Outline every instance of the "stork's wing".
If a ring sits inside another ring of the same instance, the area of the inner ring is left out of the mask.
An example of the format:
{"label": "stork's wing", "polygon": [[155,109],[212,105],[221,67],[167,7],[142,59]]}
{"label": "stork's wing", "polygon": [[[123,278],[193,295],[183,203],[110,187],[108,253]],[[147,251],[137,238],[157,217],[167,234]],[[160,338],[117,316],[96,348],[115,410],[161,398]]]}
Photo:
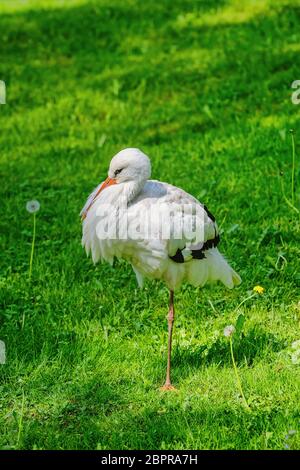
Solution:
{"label": "stork's wing", "polygon": [[163,228],[165,235],[167,232],[166,246],[169,256],[174,262],[183,263],[195,259],[200,259],[205,258],[205,251],[209,249],[217,246],[220,240],[218,228],[214,217],[207,207],[192,196],[181,189],[168,184],[155,181],[148,181],[145,186],[143,191],[135,202],[138,206],[140,202],[145,207],[149,204],[155,205],[160,212],[168,208],[168,215],[164,212],[161,214],[164,219]]}

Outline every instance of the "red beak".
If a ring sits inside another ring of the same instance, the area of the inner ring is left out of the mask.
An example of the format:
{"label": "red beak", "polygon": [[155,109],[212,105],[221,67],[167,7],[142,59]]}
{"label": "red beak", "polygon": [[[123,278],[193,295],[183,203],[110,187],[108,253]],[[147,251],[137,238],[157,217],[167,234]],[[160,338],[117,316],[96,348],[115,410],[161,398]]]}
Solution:
{"label": "red beak", "polygon": [[95,200],[101,192],[109,186],[116,184],[118,184],[117,183],[116,179],[108,177],[106,179],[100,187],[90,204],[85,211],[82,216],[82,220],[84,220],[86,218],[88,210],[90,209]]}
{"label": "red beak", "polygon": [[113,178],[107,177],[106,179],[101,186],[98,191],[95,197],[95,198],[107,187],[111,185],[117,184],[117,182],[115,178]]}

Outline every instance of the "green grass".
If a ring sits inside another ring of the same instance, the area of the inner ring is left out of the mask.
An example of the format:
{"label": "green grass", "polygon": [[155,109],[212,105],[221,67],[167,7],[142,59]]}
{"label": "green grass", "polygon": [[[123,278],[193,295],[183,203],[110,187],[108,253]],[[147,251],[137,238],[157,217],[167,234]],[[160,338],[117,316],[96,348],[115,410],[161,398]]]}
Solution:
{"label": "green grass", "polygon": [[[289,129],[295,129],[295,206],[299,209],[300,107],[291,103],[291,83],[299,77],[300,9],[298,0],[225,1],[163,0],[37,1],[6,1],[1,1],[0,78],[7,83],[7,104],[0,107],[1,187],[1,295],[0,338],[6,342],[7,364],[0,366],[0,448],[33,449],[266,449],[300,448],[299,366],[291,361],[291,342],[300,339],[299,275],[299,214],[286,203],[281,189],[291,201],[292,148]],[[219,285],[197,290],[185,285],[175,296],[176,315],[173,358],[173,377],[178,393],[163,394],[158,390],[164,379],[166,360],[168,291],[161,283],[149,282],[143,291],[137,288],[134,274],[125,262],[94,267],[80,246],[81,228],[78,214],[92,188],[105,176],[111,156],[126,146],[138,146],[153,159],[153,177],[178,185],[202,200],[216,216],[222,231],[221,249],[244,279],[242,285],[231,292]],[[252,411],[247,412],[239,395],[224,327],[235,322],[240,311],[246,318],[241,339],[233,341],[234,353],[245,395]],[[40,200],[32,278],[28,279],[33,220],[24,207],[29,199]],[[257,283],[265,287],[265,293],[235,309]],[[286,441],[285,436],[292,429],[298,432]]]}

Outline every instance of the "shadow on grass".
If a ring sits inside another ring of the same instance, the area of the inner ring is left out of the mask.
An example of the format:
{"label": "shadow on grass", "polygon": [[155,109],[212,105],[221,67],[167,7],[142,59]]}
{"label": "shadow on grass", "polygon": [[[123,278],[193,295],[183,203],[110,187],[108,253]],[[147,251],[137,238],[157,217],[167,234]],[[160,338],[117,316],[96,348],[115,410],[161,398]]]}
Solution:
{"label": "shadow on grass", "polygon": [[[167,396],[163,397],[158,394],[156,399],[140,401],[130,400],[127,396],[123,401],[121,389],[116,394],[116,388],[103,382],[97,384],[93,381],[82,386],[73,387],[73,392],[67,403],[49,416],[25,417],[24,422],[26,436],[22,443],[22,448],[30,449],[34,444],[37,448],[50,449],[150,449],[171,448],[227,448],[251,448],[251,440],[254,435],[258,436],[273,425],[281,417],[276,403],[267,410],[260,410],[259,414],[247,412],[242,405],[225,404],[210,407],[206,401],[192,405],[186,408],[184,399]],[[127,382],[123,384],[125,390],[130,390],[130,384]],[[218,437],[214,432],[218,428]]]}
{"label": "shadow on grass", "polygon": [[[254,327],[241,339],[235,340],[233,345],[235,360],[238,366],[244,365],[251,366],[255,360],[264,357],[269,353],[280,352],[285,346],[285,341],[279,339],[274,335],[266,332],[258,327]],[[207,365],[213,364],[222,366],[231,365],[231,359],[229,346],[229,342],[224,338],[219,338],[216,342],[209,346],[203,345],[198,348],[181,350],[178,343],[173,360],[174,367],[181,369],[179,375],[184,374],[187,366],[194,368],[198,368]]]}
{"label": "shadow on grass", "polygon": [[[153,2],[112,4],[104,2],[98,5],[92,2],[84,6],[64,9],[34,9],[28,12],[1,15],[2,45],[0,75],[7,83],[9,101],[3,113],[17,113],[24,116],[29,110],[40,110],[39,122],[48,121],[35,129],[31,124],[30,133],[23,124],[32,123],[30,115],[24,123],[11,123],[5,139],[6,148],[16,150],[16,142],[28,145],[52,142],[51,149],[43,149],[37,159],[18,159],[13,166],[19,178],[31,173],[43,174],[43,166],[46,162],[66,173],[68,165],[76,165],[79,172],[84,173],[82,168],[85,154],[98,150],[94,141],[85,138],[82,123],[85,118],[95,134],[109,133],[110,141],[124,142],[124,137],[120,137],[120,129],[141,145],[158,145],[175,139],[194,138],[199,146],[199,134],[204,134],[211,129],[223,127],[226,119],[227,126],[236,125],[237,115],[253,115],[253,104],[260,113],[271,88],[280,88],[282,79],[287,83],[295,77],[298,51],[290,51],[284,58],[280,46],[289,31],[277,27],[276,18],[266,13],[242,23],[191,26],[181,30],[175,25],[178,18],[184,14],[199,16],[204,12],[214,14],[215,8],[228,4],[222,1],[199,2],[196,9],[193,0],[152,4]],[[272,32],[273,44],[266,59],[265,44],[267,32]],[[73,134],[78,134],[83,145],[74,147]],[[47,167],[44,173],[48,186],[52,170]],[[59,125],[64,115],[66,120],[72,115],[71,123]],[[300,11],[295,7],[288,11],[296,18]],[[8,161],[6,171],[11,171],[12,162]],[[222,113],[213,111],[214,107],[221,107]],[[42,110],[48,103],[56,109],[51,108]],[[74,177],[70,171],[66,179]],[[281,73],[285,76],[275,80]],[[237,39],[242,44],[236,47]],[[148,114],[145,120],[145,106]],[[230,100],[231,106],[225,106]]]}
{"label": "shadow on grass", "polygon": [[[149,98],[159,87],[159,94],[167,100],[173,93],[170,86],[179,93],[184,85],[186,90],[201,92],[197,98],[204,103],[231,99],[260,100],[265,90],[258,86],[259,80],[273,77],[274,72],[285,71],[296,62],[297,52],[290,51],[283,62],[281,51],[275,49],[267,52],[273,57],[263,64],[266,31],[272,30],[274,40],[282,41],[283,31],[275,27],[274,18],[265,14],[240,24],[233,21],[225,24],[190,26],[183,30],[176,28],[176,20],[183,14],[199,15],[209,12],[213,15],[216,7],[221,8],[227,2],[221,1],[199,2],[196,10],[193,0],[157,3],[150,2],[131,4],[124,2],[117,4],[103,3],[99,5],[92,3],[79,7],[63,9],[34,9],[28,12],[5,15],[1,17],[3,48],[1,57],[0,72],[10,84],[18,81],[20,87],[10,99],[12,105],[24,104],[28,109],[71,93],[90,89],[112,94],[125,99],[130,91],[137,92],[142,80],[146,83],[145,95]],[[191,123],[191,129],[195,132],[203,131],[209,126],[215,125],[215,121],[210,119],[197,120]],[[178,116],[179,123],[190,109],[188,105]],[[215,51],[218,57],[206,60],[203,50],[210,55]],[[245,47],[233,48],[237,36]],[[112,80],[121,80],[116,89],[112,90]],[[170,51],[171,44],[178,42],[180,46]],[[226,78],[226,83],[219,87],[219,79]],[[147,139],[155,142],[155,136],[150,134]],[[165,133],[159,133],[156,138],[164,138]],[[193,104],[197,109],[197,103],[192,95]],[[295,18],[300,10],[295,7]],[[249,45],[253,54],[248,55]],[[204,102],[201,96],[207,96]],[[278,60],[273,62],[277,54]],[[212,86],[208,83],[211,78]],[[177,133],[176,126],[173,132]]]}
{"label": "shadow on grass", "polygon": [[[26,414],[24,419],[25,427],[21,444],[21,448],[26,449],[31,449],[35,446],[44,449],[80,449],[95,448],[100,439],[101,420],[104,421],[111,413],[116,412],[122,404],[122,398],[120,389],[112,384],[107,383],[102,377],[98,379],[95,375],[92,380],[83,384],[66,384],[65,388],[60,390],[57,396],[56,403],[51,406],[51,412],[45,410],[46,406],[34,402],[30,412]],[[51,388],[48,388],[49,398],[51,401]]]}

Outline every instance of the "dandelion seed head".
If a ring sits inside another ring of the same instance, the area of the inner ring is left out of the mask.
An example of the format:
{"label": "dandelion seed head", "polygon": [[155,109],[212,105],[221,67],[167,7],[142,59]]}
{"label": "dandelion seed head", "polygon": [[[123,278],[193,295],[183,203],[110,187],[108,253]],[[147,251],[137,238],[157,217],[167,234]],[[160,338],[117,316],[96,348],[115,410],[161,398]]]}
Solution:
{"label": "dandelion seed head", "polygon": [[295,352],[291,355],[291,362],[296,365],[300,363],[300,350],[299,350]]}
{"label": "dandelion seed head", "polygon": [[29,213],[34,213],[38,212],[40,208],[40,204],[39,201],[35,200],[31,200],[26,203],[26,208]]}
{"label": "dandelion seed head", "polygon": [[227,337],[231,337],[235,331],[235,327],[233,325],[229,325],[224,328],[224,336]]}
{"label": "dandelion seed head", "polygon": [[261,295],[263,294],[265,290],[264,287],[260,286],[261,285],[256,285],[255,287],[254,285],[253,291]]}

